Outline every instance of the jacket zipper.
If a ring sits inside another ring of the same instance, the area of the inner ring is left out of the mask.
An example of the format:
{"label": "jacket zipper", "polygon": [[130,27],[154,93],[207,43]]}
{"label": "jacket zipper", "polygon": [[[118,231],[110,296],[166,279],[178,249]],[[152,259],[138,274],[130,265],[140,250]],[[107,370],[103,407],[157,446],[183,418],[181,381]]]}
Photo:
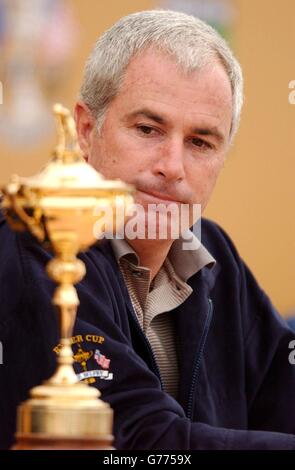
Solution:
{"label": "jacket zipper", "polygon": [[133,307],[131,312],[134,320],[139,333],[143,339],[152,359],[152,363],[154,370],[156,373],[159,379],[161,386],[162,391],[164,388],[159,368],[156,361],[153,351],[149,342],[139,323],[138,319],[135,313]]}
{"label": "jacket zipper", "polygon": [[208,302],[209,306],[208,310],[208,314],[204,329],[202,335],[200,346],[199,350],[196,355],[193,368],[193,374],[191,387],[189,396],[188,400],[187,411],[187,417],[192,420],[192,414],[194,397],[196,392],[196,388],[198,381],[198,375],[200,366],[204,351],[206,341],[208,333],[212,318],[213,310],[213,302],[211,298],[208,298]]}

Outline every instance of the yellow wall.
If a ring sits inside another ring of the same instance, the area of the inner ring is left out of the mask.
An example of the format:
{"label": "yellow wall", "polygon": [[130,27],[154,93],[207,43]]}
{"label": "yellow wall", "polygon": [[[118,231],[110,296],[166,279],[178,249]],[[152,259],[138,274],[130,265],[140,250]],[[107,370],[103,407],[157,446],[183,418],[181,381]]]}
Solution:
{"label": "yellow wall", "polygon": [[[295,107],[288,103],[288,83],[295,78],[294,48],[295,42],[295,2],[291,0],[234,0],[237,15],[233,29],[233,45],[243,66],[246,84],[246,99],[241,128],[206,214],[220,223],[233,238],[240,252],[276,305],[283,314],[295,306],[295,159]],[[65,105],[72,107],[78,90],[84,61],[97,36],[120,17],[130,12],[153,7],[155,2],[147,0],[110,0],[106,2],[98,0],[70,0],[80,23],[80,33],[73,66],[68,71],[72,78],[59,92],[55,99],[61,99]],[[0,143],[0,182],[6,181],[10,174],[14,172],[25,175],[34,173],[48,157],[54,141],[50,139],[32,152],[11,150]]]}
{"label": "yellow wall", "polygon": [[244,69],[245,77],[245,104],[240,131],[206,214],[221,223],[235,240],[240,252],[252,269],[263,287],[283,314],[295,307],[295,109],[288,101],[288,84],[295,76],[294,46],[295,42],[295,2],[291,0],[257,1],[241,0],[235,3],[239,4],[239,15],[236,22],[235,38],[236,50]]}

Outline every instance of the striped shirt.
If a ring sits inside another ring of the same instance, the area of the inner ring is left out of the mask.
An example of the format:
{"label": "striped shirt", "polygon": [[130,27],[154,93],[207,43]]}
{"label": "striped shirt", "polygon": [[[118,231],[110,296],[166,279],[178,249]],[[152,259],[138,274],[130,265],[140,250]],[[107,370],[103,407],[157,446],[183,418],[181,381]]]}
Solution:
{"label": "striped shirt", "polygon": [[137,254],[125,240],[111,240],[113,250],[126,284],[131,301],[139,323],[149,342],[156,360],[162,380],[164,389],[176,399],[178,395],[179,377],[179,369],[177,345],[177,335],[175,327],[175,316],[172,311],[184,302],[192,292],[192,288],[186,282],[190,277],[205,266],[214,266],[215,260],[191,231],[192,250],[183,250],[183,239],[174,240],[168,255],[159,271],[152,281],[150,269],[140,265],[140,260]]}

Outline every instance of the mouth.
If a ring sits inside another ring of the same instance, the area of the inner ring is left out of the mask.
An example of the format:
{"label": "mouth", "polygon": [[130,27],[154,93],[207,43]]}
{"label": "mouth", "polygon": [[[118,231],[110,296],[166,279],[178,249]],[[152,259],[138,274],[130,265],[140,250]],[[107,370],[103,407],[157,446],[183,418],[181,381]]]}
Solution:
{"label": "mouth", "polygon": [[142,200],[142,199],[148,203],[165,204],[167,205],[172,204],[181,204],[181,201],[175,199],[170,196],[156,192],[149,192],[145,191],[137,190],[137,195],[139,195],[139,199]]}

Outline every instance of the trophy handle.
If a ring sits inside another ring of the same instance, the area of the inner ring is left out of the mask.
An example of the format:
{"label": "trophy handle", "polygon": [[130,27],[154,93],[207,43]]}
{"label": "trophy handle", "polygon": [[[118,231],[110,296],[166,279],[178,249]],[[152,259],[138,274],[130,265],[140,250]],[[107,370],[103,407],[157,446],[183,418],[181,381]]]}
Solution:
{"label": "trophy handle", "polygon": [[82,158],[80,150],[77,139],[77,134],[75,122],[68,109],[64,107],[60,104],[54,104],[53,110],[56,122],[57,134],[57,144],[54,151],[54,155],[56,159],[69,163],[78,161],[83,159]]}
{"label": "trophy handle", "polygon": [[3,188],[2,192],[5,197],[4,201],[2,205],[5,215],[10,225],[17,231],[23,231],[27,230],[41,242],[45,241],[46,235],[46,231],[42,222],[43,214],[42,210],[38,207],[31,208],[32,214],[31,216],[19,202],[19,193],[25,190],[21,185],[18,175],[13,175],[10,183],[7,188]]}

